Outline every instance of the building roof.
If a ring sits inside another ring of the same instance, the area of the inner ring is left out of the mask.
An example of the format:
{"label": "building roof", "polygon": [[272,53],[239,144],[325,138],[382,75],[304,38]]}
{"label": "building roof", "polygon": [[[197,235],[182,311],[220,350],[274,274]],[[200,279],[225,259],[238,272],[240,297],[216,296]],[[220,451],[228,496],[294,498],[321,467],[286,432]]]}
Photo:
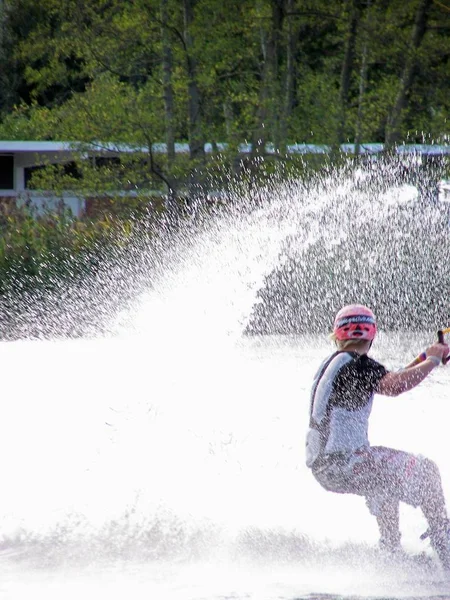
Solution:
{"label": "building roof", "polygon": [[[0,140],[0,153],[69,153],[77,151],[85,152],[90,155],[97,154],[117,154],[121,152],[148,152],[148,148],[123,144],[105,143],[88,143],[61,141],[16,141]],[[397,154],[450,155],[450,145],[434,144],[403,144],[396,148]],[[307,144],[292,144],[287,146],[287,152],[295,154],[323,154],[331,151],[331,146],[327,145]],[[383,151],[385,145],[381,143],[368,143],[359,145],[359,152],[363,154],[375,154]],[[220,143],[213,145],[206,142],[204,151],[211,153],[215,147],[219,150],[225,150],[229,144]],[[179,153],[189,153],[189,143],[177,143],[174,150]],[[153,153],[166,153],[166,143],[157,143],[152,146]],[[355,144],[341,144],[341,151],[346,153],[355,151]],[[250,153],[252,148],[251,144],[246,143],[239,146],[239,151],[243,153]],[[277,153],[272,144],[266,144],[266,153]]]}
{"label": "building roof", "polygon": [[57,152],[73,150],[74,144],[67,142],[39,141],[8,141],[0,140],[0,152]]}

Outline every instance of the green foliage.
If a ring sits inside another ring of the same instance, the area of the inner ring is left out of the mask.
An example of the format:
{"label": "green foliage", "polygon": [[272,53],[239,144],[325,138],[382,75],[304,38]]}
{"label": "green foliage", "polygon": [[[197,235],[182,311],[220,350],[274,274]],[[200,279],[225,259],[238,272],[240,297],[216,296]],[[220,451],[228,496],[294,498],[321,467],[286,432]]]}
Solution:
{"label": "green foliage", "polygon": [[13,293],[19,296],[30,290],[41,288],[50,290],[62,280],[75,280],[84,274],[84,259],[89,254],[93,254],[98,244],[106,242],[111,232],[101,227],[100,223],[90,225],[72,220],[69,215],[63,212],[61,214],[49,213],[39,218],[27,206],[8,215],[4,215],[1,221],[0,256],[0,295]]}
{"label": "green foliage", "polygon": [[58,126],[59,120],[57,112],[46,107],[42,107],[33,102],[29,105],[22,103],[14,109],[14,111],[6,115],[0,125],[0,138],[8,140],[35,140],[58,139],[55,135]]}
{"label": "green foliage", "polygon": [[[406,59],[414,54],[414,77],[406,93],[407,103],[402,109],[400,129],[404,139],[418,139],[426,133],[437,141],[450,133],[447,118],[450,108],[448,90],[450,42],[450,13],[441,2],[432,4],[422,44],[413,51],[411,42],[418,3],[401,0],[339,0],[331,5],[327,0],[138,0],[129,3],[118,0],[40,0],[38,11],[34,0],[6,0],[2,20],[4,34],[0,43],[0,65],[6,73],[4,91],[0,91],[0,139],[76,140],[91,144],[117,143],[138,149],[165,141],[170,128],[176,141],[189,142],[193,129],[199,142],[228,142],[231,149],[260,135],[283,151],[286,144],[304,142],[334,144],[340,136],[351,143],[359,133],[362,141],[383,142],[389,118],[398,95]],[[122,167],[90,168],[76,161],[83,180],[63,181],[61,173],[53,170],[46,175],[45,184],[54,190],[66,183],[79,190],[95,192],[134,189],[182,190],[195,172],[205,167],[208,160],[194,164],[184,155],[174,160],[148,152],[132,160],[122,155]],[[345,99],[341,81],[352,16],[356,14],[354,58],[348,63],[350,79]],[[199,101],[195,127],[188,107],[193,100]],[[192,4],[193,20],[186,26],[183,9]],[[170,88],[173,103],[169,110],[163,79]],[[195,87],[190,85],[191,65],[195,64]],[[168,22],[162,19],[164,3]],[[341,132],[343,111],[345,126]]]}
{"label": "green foliage", "polygon": [[290,128],[290,137],[295,135],[295,132],[303,132],[303,137],[296,139],[296,143],[329,144],[337,143],[337,125],[338,91],[332,79],[327,80],[311,71],[305,70],[303,74],[301,87],[297,92],[298,105],[293,112]]}
{"label": "green foliage", "polygon": [[58,211],[48,210],[38,213],[30,206],[26,205],[10,211],[4,211],[0,218],[0,296],[14,296],[18,298],[29,292],[41,291],[47,293],[60,289],[61,285],[75,284],[87,276],[91,276],[103,261],[115,253],[117,248],[126,245],[131,238],[139,220],[148,215],[149,199],[134,198],[118,199],[104,197],[93,201],[89,214],[85,218],[75,219],[70,212],[62,206]]}

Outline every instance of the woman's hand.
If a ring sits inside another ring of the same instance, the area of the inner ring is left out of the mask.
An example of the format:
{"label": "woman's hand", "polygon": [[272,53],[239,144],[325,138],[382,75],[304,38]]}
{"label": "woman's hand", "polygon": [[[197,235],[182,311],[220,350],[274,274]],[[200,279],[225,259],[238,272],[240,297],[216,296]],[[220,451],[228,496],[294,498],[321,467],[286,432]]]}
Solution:
{"label": "woman's hand", "polygon": [[428,348],[427,348],[425,352],[427,357],[432,356],[436,357],[441,361],[448,356],[449,352],[449,346],[444,343],[444,344],[437,342],[433,344]]}

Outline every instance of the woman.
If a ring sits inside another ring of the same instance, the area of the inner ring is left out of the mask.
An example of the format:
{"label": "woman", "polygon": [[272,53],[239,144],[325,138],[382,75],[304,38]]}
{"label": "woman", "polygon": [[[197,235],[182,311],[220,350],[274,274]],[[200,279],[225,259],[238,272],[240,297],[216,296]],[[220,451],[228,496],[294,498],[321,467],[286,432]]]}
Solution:
{"label": "woman", "polygon": [[436,464],[429,459],[402,451],[380,446],[371,446],[368,439],[368,423],[375,393],[390,396],[396,396],[414,388],[427,377],[449,352],[447,344],[436,343],[427,348],[420,363],[414,362],[397,372],[391,372],[367,355],[377,332],[375,316],[369,308],[361,305],[349,305],[341,309],[336,315],[332,337],[338,349],[323,362],[314,379],[311,396],[309,429],[307,434],[306,449],[307,464],[317,481],[327,490],[339,493],[351,493],[364,496],[370,511],[377,519],[381,547],[392,552],[400,551],[399,501],[421,508],[428,522],[431,543],[446,570],[450,568],[450,542],[448,534],[448,522],[440,474]]}

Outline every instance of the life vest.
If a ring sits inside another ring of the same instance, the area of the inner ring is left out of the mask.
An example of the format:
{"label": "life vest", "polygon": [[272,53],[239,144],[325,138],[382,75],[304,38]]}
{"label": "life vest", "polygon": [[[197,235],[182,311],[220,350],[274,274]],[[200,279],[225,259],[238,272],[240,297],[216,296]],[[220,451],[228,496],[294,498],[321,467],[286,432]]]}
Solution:
{"label": "life vest", "polygon": [[384,366],[370,358],[365,354],[361,355],[355,352],[337,351],[324,361],[315,376],[311,392],[309,429],[306,438],[306,463],[309,468],[313,467],[317,460],[329,454],[351,452],[359,448],[369,445],[368,436],[368,422],[372,407],[374,394],[380,380],[387,372]]}

